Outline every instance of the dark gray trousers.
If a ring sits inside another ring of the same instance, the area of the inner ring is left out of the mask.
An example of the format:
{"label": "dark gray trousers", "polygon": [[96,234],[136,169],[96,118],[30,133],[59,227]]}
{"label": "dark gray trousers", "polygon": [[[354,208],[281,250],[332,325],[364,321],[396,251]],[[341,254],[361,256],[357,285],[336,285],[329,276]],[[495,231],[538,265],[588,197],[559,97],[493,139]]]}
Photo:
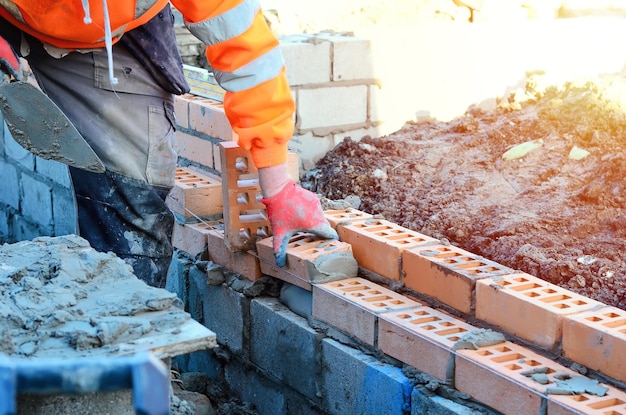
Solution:
{"label": "dark gray trousers", "polygon": [[103,161],[107,170],[104,174],[96,174],[74,168],[70,170],[77,198],[80,234],[98,251],[112,251],[130,264],[138,277],[153,286],[164,287],[167,273],[172,254],[171,235],[174,222],[172,214],[163,201],[173,185],[177,159],[173,146],[175,127],[172,94],[160,87],[140,62],[121,44],[114,45],[112,54],[115,75],[120,82],[114,86],[109,82],[106,50],[101,50],[85,53],[73,52],[61,58],[55,58],[45,51],[39,42],[30,40],[30,53],[26,57],[42,89],[65,113]]}

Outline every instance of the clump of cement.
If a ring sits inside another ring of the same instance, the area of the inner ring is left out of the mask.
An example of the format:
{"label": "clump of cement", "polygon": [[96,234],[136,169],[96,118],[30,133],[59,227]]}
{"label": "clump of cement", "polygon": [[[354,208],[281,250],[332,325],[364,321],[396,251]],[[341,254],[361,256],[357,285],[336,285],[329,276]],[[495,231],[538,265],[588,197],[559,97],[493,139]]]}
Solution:
{"label": "clump of cement", "polygon": [[94,355],[102,356],[132,353],[139,349],[150,348],[149,339],[155,338],[176,340],[180,335],[180,328],[191,317],[177,306],[180,302],[175,294],[149,286],[135,276],[130,266],[113,254],[97,252],[83,239],[75,235],[59,237],[46,237],[0,246],[0,346],[0,352],[15,357],[38,357],[71,358]]}

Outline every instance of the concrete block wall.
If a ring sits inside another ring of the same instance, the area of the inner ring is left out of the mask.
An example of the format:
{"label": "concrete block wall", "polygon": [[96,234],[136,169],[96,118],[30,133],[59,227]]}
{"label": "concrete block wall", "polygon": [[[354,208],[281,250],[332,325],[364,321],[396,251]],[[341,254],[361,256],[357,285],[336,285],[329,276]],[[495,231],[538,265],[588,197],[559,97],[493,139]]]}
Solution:
{"label": "concrete block wall", "polygon": [[37,157],[20,146],[12,137],[3,121],[0,133],[0,177],[2,181],[0,188],[0,242],[12,242],[31,239],[38,236],[57,236],[77,233],[77,221],[75,201],[68,169],[65,165]]}

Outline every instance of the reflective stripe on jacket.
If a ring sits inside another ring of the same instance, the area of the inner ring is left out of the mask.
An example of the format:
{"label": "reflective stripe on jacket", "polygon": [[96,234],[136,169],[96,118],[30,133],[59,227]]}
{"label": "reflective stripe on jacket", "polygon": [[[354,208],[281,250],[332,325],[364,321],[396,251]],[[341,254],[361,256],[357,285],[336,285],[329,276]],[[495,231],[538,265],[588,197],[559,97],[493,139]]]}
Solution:
{"label": "reflective stripe on jacket", "polygon": [[[190,31],[207,45],[206,52],[207,58],[215,72],[216,79],[226,91],[224,102],[225,112],[238,138],[240,146],[250,151],[256,167],[260,168],[285,163],[287,154],[287,143],[293,133],[293,117],[294,103],[286,78],[284,64],[278,41],[266,24],[260,9],[259,0],[171,0],[172,4],[183,16]],[[84,49],[106,47],[108,30],[114,44],[123,33],[144,24],[159,12],[167,4],[167,0],[65,0],[0,0],[0,14],[14,25],[44,42],[59,48]]]}

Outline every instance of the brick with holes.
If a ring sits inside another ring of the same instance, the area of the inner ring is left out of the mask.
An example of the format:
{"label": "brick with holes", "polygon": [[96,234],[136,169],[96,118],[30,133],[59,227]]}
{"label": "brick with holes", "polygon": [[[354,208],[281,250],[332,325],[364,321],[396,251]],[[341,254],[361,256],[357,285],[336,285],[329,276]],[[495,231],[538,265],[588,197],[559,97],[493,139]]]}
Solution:
{"label": "brick with holes", "polygon": [[377,328],[379,316],[384,313],[402,310],[406,311],[422,306],[422,304],[399,294],[383,286],[362,278],[355,277],[339,281],[313,285],[313,317],[327,323],[367,344],[376,346],[378,342],[377,335]]}
{"label": "brick with holes", "polygon": [[464,313],[470,313],[473,309],[475,283],[478,279],[514,273],[512,269],[453,246],[437,244],[405,249],[402,254],[402,267],[404,275],[403,281],[408,288],[436,299]]}
{"label": "brick with holes", "polygon": [[608,388],[561,365],[522,346],[507,341],[495,345],[455,351],[454,388],[505,414],[533,414],[546,413],[542,410],[548,392],[566,393],[568,386],[575,387],[580,384],[593,388],[599,387],[604,390]]}
{"label": "brick with holes", "polygon": [[383,352],[409,365],[442,381],[449,381],[454,346],[463,336],[476,330],[473,326],[448,314],[425,306],[420,308],[383,313],[379,315],[378,332],[378,348]]}
{"label": "brick with holes", "polygon": [[349,244],[335,240],[322,240],[311,234],[302,232],[296,234],[291,238],[287,247],[287,264],[283,267],[278,267],[275,263],[272,242],[272,238],[268,238],[258,241],[256,245],[262,273],[269,275],[311,291],[311,284],[320,283],[355,277],[358,271],[358,265],[352,254],[352,250]]}
{"label": "brick with holes", "polygon": [[479,319],[495,325],[507,332],[545,348],[551,349],[561,342],[563,327],[563,321],[565,316],[589,310],[600,305],[600,303],[525,273],[516,273],[489,278],[481,279],[476,282],[476,299],[475,316]]}
{"label": "brick with holes", "polygon": [[197,222],[201,219],[208,219],[213,220],[221,217],[223,210],[221,180],[216,176],[201,173],[185,167],[180,167],[176,169],[175,180],[175,184],[166,199],[167,206],[176,214],[178,218],[184,218],[184,221],[190,223]]}
{"label": "brick with holes", "polygon": [[400,263],[403,250],[418,246],[439,243],[435,239],[410,230],[386,220],[372,218],[364,220],[349,222],[339,222],[336,227],[340,240],[352,244],[354,255],[360,266],[389,279],[399,281],[401,277],[401,268]]}

